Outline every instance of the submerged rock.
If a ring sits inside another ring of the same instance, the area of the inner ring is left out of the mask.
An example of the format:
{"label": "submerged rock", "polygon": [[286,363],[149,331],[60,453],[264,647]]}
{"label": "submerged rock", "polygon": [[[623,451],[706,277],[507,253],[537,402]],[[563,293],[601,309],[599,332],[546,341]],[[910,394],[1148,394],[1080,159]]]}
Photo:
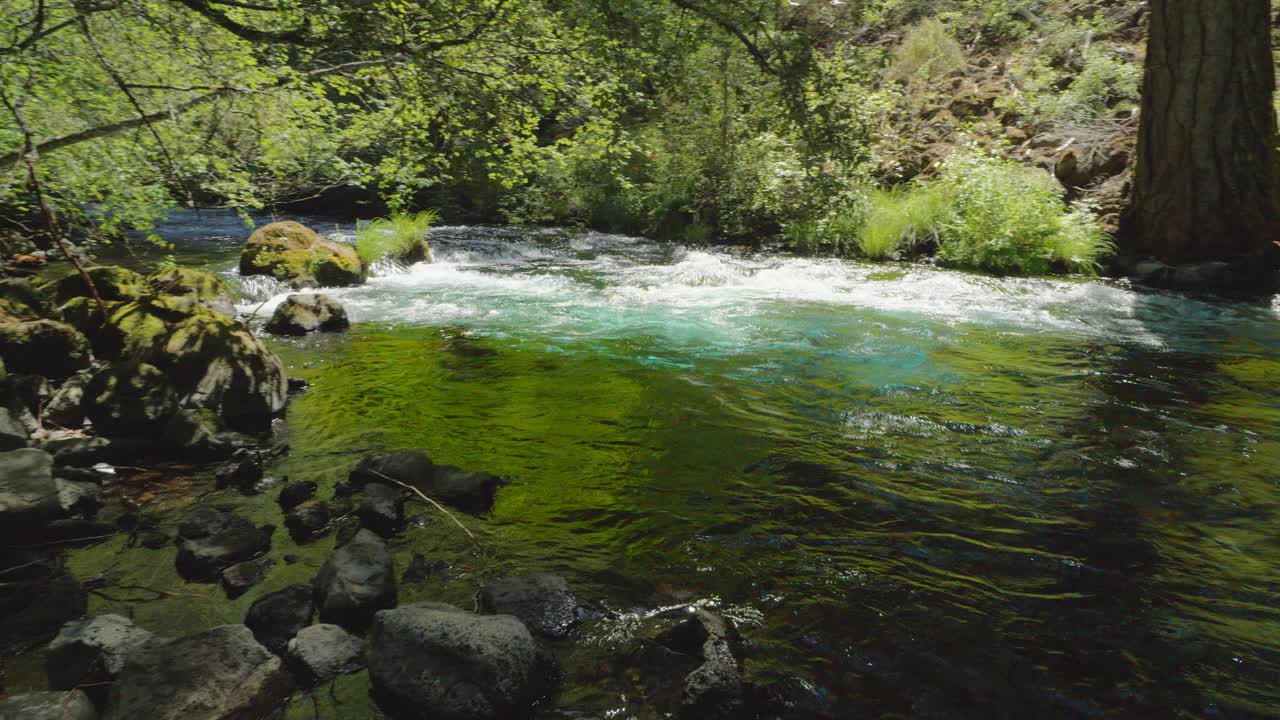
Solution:
{"label": "submerged rock", "polygon": [[247,241],[240,259],[241,276],[267,275],[299,287],[359,285],[365,281],[365,270],[354,248],[344,244],[324,239],[312,230],[297,222],[284,221],[272,223],[257,229]]}
{"label": "submerged rock", "polygon": [[7,372],[32,374],[55,379],[67,377],[89,366],[93,358],[88,339],[71,325],[48,319],[0,323],[0,354],[3,358]]}
{"label": "submerged rock", "polygon": [[281,508],[287,512],[314,497],[318,488],[317,483],[310,481],[300,481],[287,484],[281,488],[277,501]]}
{"label": "submerged rock", "polygon": [[86,387],[82,401],[84,412],[101,436],[146,436],[160,431],[178,409],[178,400],[167,376],[155,367],[146,363],[114,365],[95,374]]}
{"label": "submerged rock", "polygon": [[258,453],[247,449],[239,449],[230,458],[215,470],[215,483],[218,488],[233,487],[245,493],[252,493],[257,483],[261,481],[264,475],[261,457]]}
{"label": "submerged rock", "polygon": [[245,622],[260,643],[276,654],[283,654],[290,639],[310,623],[315,611],[314,590],[311,585],[296,584],[258,598],[250,607],[246,615]]}
{"label": "submerged rock", "polygon": [[364,667],[364,641],[348,633],[339,626],[330,624],[319,624],[303,628],[287,645],[286,657],[299,676],[307,683],[325,682],[341,675],[358,671]]}
{"label": "submerged rock", "polygon": [[179,527],[178,536],[179,548],[175,564],[179,572],[187,580],[211,582],[217,579],[221,570],[234,564],[252,559],[268,551],[271,546],[272,527],[256,528],[250,521],[222,508],[204,507],[196,510]]}
{"label": "submerged rock", "polygon": [[293,683],[281,660],[257,642],[249,628],[243,625],[226,625],[166,643],[147,646],[144,651],[132,653],[111,690],[106,720],[245,720],[270,717],[289,698]]}
{"label": "submerged rock", "polygon": [[549,638],[561,638],[567,635],[577,621],[577,601],[564,578],[554,574],[541,573],[504,578],[486,583],[481,593],[481,601],[485,609],[492,613],[511,615],[522,621],[531,631]]}
{"label": "submerged rock", "polygon": [[[32,566],[36,571],[9,578],[0,588],[0,656],[12,654],[45,642],[54,637],[65,623],[83,616],[87,608],[87,593],[77,579],[49,564]],[[16,562],[7,566],[12,567],[23,563]]]}
{"label": "submerged rock", "polygon": [[221,572],[221,582],[229,598],[234,599],[239,597],[264,579],[271,566],[271,562],[265,562],[261,559],[241,562],[228,567]]}
{"label": "submerged rock", "polygon": [[390,479],[415,487],[433,498],[468,512],[485,512],[491,509],[497,489],[502,483],[501,478],[484,472],[463,470],[452,466],[434,464],[425,453],[415,450],[403,450],[390,453],[366,456],[357,462],[347,479],[353,486],[362,487],[370,483],[386,483]]}
{"label": "submerged rock", "polygon": [[0,702],[0,720],[97,720],[99,716],[93,704],[85,693],[79,690],[72,690],[68,692],[38,692],[14,696]]}
{"label": "submerged rock", "polygon": [[387,713],[398,718],[438,717],[453,720],[481,720],[530,717],[536,704],[551,693],[557,673],[553,657],[539,645],[521,622],[510,616],[480,616],[440,603],[421,603],[379,612],[374,621],[369,668],[376,700]]}
{"label": "submerged rock", "polygon": [[342,305],[328,296],[319,294],[296,294],[290,296],[277,307],[271,318],[265,326],[265,330],[273,334],[299,336],[314,332],[340,332],[349,328],[350,324],[345,310]]}
{"label": "submerged rock", "polygon": [[423,582],[437,576],[441,575],[449,570],[451,566],[446,560],[431,560],[420,554],[415,554],[403,574],[401,582],[405,584],[411,584]]}
{"label": "submerged rock", "polygon": [[357,631],[365,629],[377,611],[395,606],[397,594],[393,559],[382,538],[367,530],[360,530],[351,541],[339,548],[327,559],[314,580],[320,622],[336,624]]}
{"label": "submerged rock", "polygon": [[152,633],[135,625],[127,618],[117,615],[102,615],[90,619],[73,621],[64,625],[55,639],[50,643],[46,657],[46,667],[50,689],[65,690],[81,687],[91,694],[100,705],[106,700],[107,686],[120,674],[128,656],[155,637]]}
{"label": "submerged rock", "polygon": [[285,515],[285,525],[294,541],[301,544],[313,540],[326,532],[340,513],[339,508],[332,504],[322,501],[312,501],[304,502],[288,511]]}
{"label": "submerged rock", "polygon": [[356,510],[362,526],[386,538],[393,536],[403,527],[405,499],[400,490],[383,484],[371,483],[364,488],[364,497]]}

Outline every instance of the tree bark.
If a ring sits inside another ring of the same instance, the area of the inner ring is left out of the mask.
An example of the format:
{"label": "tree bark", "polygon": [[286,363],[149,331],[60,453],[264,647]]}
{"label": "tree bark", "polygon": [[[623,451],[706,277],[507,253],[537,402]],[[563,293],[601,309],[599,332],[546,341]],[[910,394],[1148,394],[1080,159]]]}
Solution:
{"label": "tree bark", "polygon": [[1134,195],[1121,236],[1133,255],[1152,256],[1172,264],[1275,254],[1280,235],[1280,188],[1277,184],[1277,123],[1273,99],[1275,83],[1271,41],[1269,0],[1150,0],[1150,28],[1143,90]]}

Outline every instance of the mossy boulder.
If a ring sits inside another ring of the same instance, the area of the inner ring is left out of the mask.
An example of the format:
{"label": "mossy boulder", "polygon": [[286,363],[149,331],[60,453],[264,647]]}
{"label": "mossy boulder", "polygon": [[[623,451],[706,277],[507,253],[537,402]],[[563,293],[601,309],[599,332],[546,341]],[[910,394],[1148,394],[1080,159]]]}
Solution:
{"label": "mossy boulder", "polygon": [[32,374],[54,379],[64,378],[88,366],[93,361],[89,342],[84,335],[68,324],[51,320],[36,320],[0,323],[0,356],[9,372]]}
{"label": "mossy boulder", "polygon": [[98,434],[109,436],[134,436],[160,431],[178,408],[177,397],[166,375],[154,366],[144,363],[115,365],[96,373],[85,388],[82,405],[85,415],[92,421]]}
{"label": "mossy boulder", "polygon": [[267,275],[297,287],[358,285],[365,281],[366,271],[354,248],[347,245],[322,238],[312,230],[297,222],[283,221],[269,224],[258,229],[251,235],[242,252],[240,270],[242,276]]}
{"label": "mossy boulder", "polygon": [[94,302],[79,298],[61,307],[63,317],[84,328],[100,357],[151,364],[166,373],[175,387],[182,407],[211,410],[225,426],[242,431],[266,430],[272,417],[284,408],[288,383],[281,361],[238,320],[219,313],[185,296],[154,295],[137,301],[107,303],[108,313],[104,322]]}
{"label": "mossy boulder", "polygon": [[211,273],[180,267],[171,267],[148,276],[147,280],[151,287],[157,294],[168,297],[183,298],[200,304],[214,311],[229,317],[235,317],[236,311],[233,299],[225,283],[219,278]]}
{"label": "mossy boulder", "polygon": [[28,280],[16,278],[2,278],[0,282],[0,315],[17,320],[32,320],[42,318],[47,314],[45,304],[34,286]]}
{"label": "mossy boulder", "polygon": [[[145,277],[138,273],[124,268],[112,266],[99,266],[85,269],[102,300],[107,301],[131,301],[152,294],[152,289]],[[56,283],[54,292],[56,301],[60,306],[74,298],[92,296],[79,273],[73,273],[63,278]]]}

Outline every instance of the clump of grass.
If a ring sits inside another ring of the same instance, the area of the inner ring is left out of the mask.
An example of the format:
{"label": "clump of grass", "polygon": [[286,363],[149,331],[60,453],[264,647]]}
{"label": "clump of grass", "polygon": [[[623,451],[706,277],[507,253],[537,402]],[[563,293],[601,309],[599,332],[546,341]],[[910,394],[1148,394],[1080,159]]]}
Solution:
{"label": "clump of grass", "polygon": [[1061,196],[1061,189],[1051,176],[1012,161],[989,157],[974,150],[958,152],[946,163],[940,183],[949,197],[951,210],[941,233],[940,257],[952,264],[1000,274],[1041,275],[1056,269],[1095,275],[1102,259],[1115,248],[1088,208],[1066,204]]}
{"label": "clump of grass", "polygon": [[943,186],[934,184],[908,189],[876,191],[871,195],[867,220],[857,237],[856,243],[861,255],[871,259],[888,259],[898,252],[908,252],[929,241],[938,241],[944,220],[950,209],[951,199]]}
{"label": "clump of grass", "polygon": [[438,215],[433,209],[415,213],[401,213],[359,224],[356,231],[356,251],[366,268],[386,260],[425,260],[427,256],[426,236],[438,219]]}
{"label": "clump of grass", "polygon": [[894,50],[892,63],[886,71],[886,80],[910,83],[917,80],[929,82],[947,75],[965,64],[965,52],[960,43],[949,34],[945,24],[936,18],[926,18],[907,32],[899,46]]}

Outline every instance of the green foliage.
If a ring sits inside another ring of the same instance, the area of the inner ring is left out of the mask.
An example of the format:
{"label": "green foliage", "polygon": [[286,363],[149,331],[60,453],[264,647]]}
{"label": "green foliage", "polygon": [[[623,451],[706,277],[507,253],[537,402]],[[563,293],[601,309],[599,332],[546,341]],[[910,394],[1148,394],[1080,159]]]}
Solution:
{"label": "green foliage", "polygon": [[958,152],[947,163],[940,181],[951,204],[948,218],[943,224],[939,254],[942,259],[957,266],[988,271],[998,274],[1031,275],[1047,274],[1056,267],[1076,272],[1096,273],[1100,259],[1114,250],[1091,213],[1081,208],[1072,208],[1064,202],[1055,180],[1046,174],[1006,160],[988,157],[974,150]]}
{"label": "green foliage", "polygon": [[857,245],[861,255],[873,259],[887,259],[896,253],[910,252],[926,242],[938,240],[953,201],[945,186],[938,184],[928,184],[917,188],[876,191],[871,195],[867,221],[858,235]]}
{"label": "green foliage", "polygon": [[894,50],[892,63],[886,72],[885,79],[909,83],[915,81],[929,82],[940,78],[962,67],[965,62],[965,53],[959,42],[950,36],[945,25],[936,18],[927,18],[909,30],[898,47]]}
{"label": "green foliage", "polygon": [[433,210],[425,210],[415,213],[399,213],[358,224],[356,234],[356,251],[365,267],[370,268],[375,264],[389,259],[394,260],[412,256],[419,247],[425,245],[427,234],[438,219],[438,214]]}

